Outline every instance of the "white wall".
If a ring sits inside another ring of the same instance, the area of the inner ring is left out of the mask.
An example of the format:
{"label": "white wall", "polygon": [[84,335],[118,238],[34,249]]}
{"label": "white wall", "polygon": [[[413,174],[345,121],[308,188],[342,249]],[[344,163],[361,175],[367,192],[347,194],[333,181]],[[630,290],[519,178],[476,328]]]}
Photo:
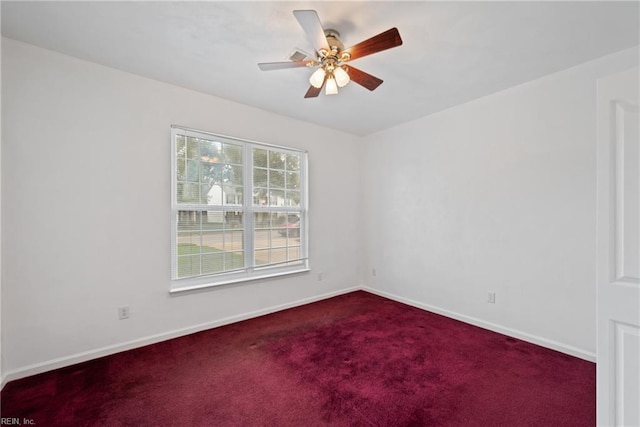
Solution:
{"label": "white wall", "polygon": [[[89,63],[8,39],[2,39],[2,189],[3,253],[2,326],[3,372],[10,379],[214,325],[303,301],[341,292],[358,285],[358,269],[353,255],[358,249],[359,175],[354,166],[359,160],[355,137],[253,108]],[[176,124],[244,138],[308,149],[310,165],[310,253],[313,272],[287,277],[170,296],[170,124]],[[130,305],[131,319],[118,321],[117,306]],[[325,273],[322,281],[316,280],[319,272]]]}
{"label": "white wall", "polygon": [[[591,359],[595,346],[595,78],[638,64],[636,50],[619,53],[362,139],[231,102],[85,62],[4,38],[2,42],[2,374],[11,379],[344,291],[363,283],[376,292]],[[310,150],[312,273],[169,296],[170,224],[170,168],[169,127],[171,123]],[[131,319],[117,321],[117,306],[130,305]],[[498,293],[495,306],[485,302],[489,290]]]}
{"label": "white wall", "polygon": [[[593,360],[595,356],[595,270],[596,180],[595,157],[596,117],[596,78],[638,64],[637,48],[591,62],[370,136],[363,140],[363,237],[367,251],[363,260],[362,280],[376,292]],[[496,304],[487,304],[487,292],[496,292]]]}

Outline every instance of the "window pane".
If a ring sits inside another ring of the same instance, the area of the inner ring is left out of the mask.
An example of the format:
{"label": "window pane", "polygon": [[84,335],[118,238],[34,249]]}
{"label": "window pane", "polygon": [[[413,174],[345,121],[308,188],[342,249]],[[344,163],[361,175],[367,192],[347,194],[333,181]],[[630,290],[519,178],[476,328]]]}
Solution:
{"label": "window pane", "polygon": [[286,188],[289,189],[299,189],[300,187],[300,174],[297,172],[287,172],[286,175]]}
{"label": "window pane", "polygon": [[268,180],[267,178],[268,174],[266,169],[262,169],[254,168],[253,173],[253,181],[255,186],[260,187],[267,187]]}
{"label": "window pane", "polygon": [[198,162],[194,160],[187,160],[186,171],[186,180],[190,182],[199,182],[200,180],[200,171],[199,162]]}
{"label": "window pane", "polygon": [[286,194],[285,202],[285,206],[295,207],[300,206],[300,192],[296,191],[287,191]]}
{"label": "window pane", "polygon": [[198,184],[190,183],[177,183],[177,203],[200,203],[200,190]]}
{"label": "window pane", "polygon": [[270,230],[258,229],[256,228],[254,232],[254,249],[263,249],[270,248],[271,244],[271,235]]}
{"label": "window pane", "polygon": [[200,265],[200,254],[196,255],[190,255],[184,256],[178,255],[177,262],[177,266],[178,270],[177,275],[179,278],[184,277],[196,276],[201,274]]}
{"label": "window pane", "polygon": [[285,206],[285,194],[284,190],[271,190],[269,193],[269,205],[272,206]]}
{"label": "window pane", "polygon": [[259,167],[266,168],[268,165],[268,154],[267,150],[254,148],[253,151],[253,163],[254,167]]}
{"label": "window pane", "polygon": [[200,249],[201,243],[201,236],[199,231],[194,232],[179,232],[177,235],[177,243],[179,248],[181,248],[180,253],[184,255],[189,254],[197,254],[201,253]]}
{"label": "window pane", "polygon": [[286,157],[286,169],[289,171],[299,171],[300,169],[300,155],[298,154],[287,154]]}
{"label": "window pane", "polygon": [[242,153],[242,147],[237,145],[227,144],[223,144],[223,151],[225,162],[227,163],[239,165],[243,164]]}
{"label": "window pane", "polygon": [[179,211],[177,222],[176,249],[178,258],[177,263],[178,277],[186,277],[194,275],[211,274],[243,267],[244,256],[237,255],[243,253],[244,249],[242,213],[217,210],[202,211]]}
{"label": "window pane", "polygon": [[283,171],[276,171],[270,170],[269,173],[269,184],[270,188],[283,188],[285,187],[284,183],[285,179],[285,176]]}
{"label": "window pane", "polygon": [[262,266],[272,264],[286,264],[287,261],[295,261],[299,259],[300,255],[300,222],[298,214],[272,212],[268,213],[254,213],[255,228],[254,235],[255,262],[256,266]]}
{"label": "window pane", "polygon": [[235,251],[242,250],[244,246],[243,235],[244,234],[242,230],[229,230],[224,232],[224,252],[231,252]]}
{"label": "window pane", "polygon": [[243,206],[243,187],[237,186],[215,184],[211,186],[207,185],[203,185],[203,197],[208,205],[217,206]]}
{"label": "window pane", "polygon": [[[202,243],[205,247],[204,252],[219,252],[223,251],[224,247],[224,233],[220,231],[202,231]],[[222,213],[220,212],[214,212],[217,213]]]}
{"label": "window pane", "polygon": [[244,267],[244,256],[243,252],[238,251],[236,252],[226,252],[224,257],[225,263],[225,270],[232,270],[239,269]]}
{"label": "window pane", "polygon": [[255,264],[256,266],[265,265],[270,263],[270,252],[272,252],[269,249],[265,250],[256,250],[254,256],[255,260]]}
{"label": "window pane", "polygon": [[176,158],[180,158],[184,159],[186,155],[186,139],[184,135],[177,135],[176,138]]}
{"label": "window pane", "polygon": [[288,250],[288,259],[291,260],[296,260],[300,259],[300,248],[299,246],[295,246],[293,247],[289,247]]}
{"label": "window pane", "polygon": [[192,211],[178,211],[177,224],[177,230],[180,231],[199,230],[200,228],[201,215],[200,212]]}
{"label": "window pane", "polygon": [[200,161],[200,174],[199,178],[201,182],[208,183],[218,183],[222,181],[223,171],[224,165],[223,164]]}
{"label": "window pane", "polygon": [[241,206],[243,203],[243,187],[237,186],[233,186],[225,185],[223,188],[223,201],[225,205],[237,206]]}
{"label": "window pane", "polygon": [[214,205],[219,206],[223,204],[223,192],[222,187],[218,184],[214,184],[207,190],[206,197],[206,201],[208,205]]}
{"label": "window pane", "polygon": [[176,177],[177,181],[185,181],[186,179],[186,163],[184,159],[177,158],[176,163]]}
{"label": "window pane", "polygon": [[199,155],[199,146],[198,139],[193,137],[189,137],[187,138],[186,149],[186,156],[184,157],[191,159],[198,159]]}
{"label": "window pane", "polygon": [[271,216],[274,214],[267,212],[256,212],[258,213],[254,213],[254,226],[256,229],[263,228],[269,228],[271,225]]}
{"label": "window pane", "polygon": [[205,212],[203,219],[202,230],[243,230],[243,219],[242,212],[237,212],[217,210],[212,209]]}
{"label": "window pane", "polygon": [[[300,154],[289,154],[274,150],[264,150],[254,149],[254,165],[258,164],[262,167],[254,167],[253,172],[254,194],[254,205],[263,206],[282,206],[295,207],[300,206]],[[286,192],[282,189],[294,190],[291,192]],[[264,169],[265,161],[268,167]]]}
{"label": "window pane", "polygon": [[269,162],[269,168],[274,169],[284,169],[286,154],[280,152],[274,151],[269,151],[269,156],[268,154]]}
{"label": "window pane", "polygon": [[243,230],[229,230],[224,232],[223,236],[223,248],[225,252],[231,252],[235,251],[242,250],[244,246],[243,234]]}
{"label": "window pane", "polygon": [[243,170],[242,166],[227,166],[228,169],[225,177],[225,182],[228,182],[234,185],[243,185]]}
{"label": "window pane", "polygon": [[200,199],[197,203],[206,203],[208,204],[209,199],[209,195],[212,191],[213,187],[211,184],[202,184],[200,187]]}
{"label": "window pane", "polygon": [[244,227],[243,226],[243,212],[239,211],[234,212],[232,211],[228,211],[223,215],[225,216],[224,227],[227,230],[237,230],[242,231]]}
{"label": "window pane", "polygon": [[271,254],[271,258],[270,263],[281,263],[285,261],[287,261],[287,252],[286,248],[275,248],[277,249],[272,249]]}
{"label": "window pane", "polygon": [[[218,206],[229,204],[234,205],[242,205],[243,192],[235,188],[243,186],[243,167],[239,164],[229,165],[226,158],[227,154],[230,162],[242,162],[242,147],[234,144],[226,144],[210,139],[190,137],[186,138],[182,137],[182,142],[176,142],[177,158],[176,162],[177,198],[177,203],[191,203]],[[223,183],[229,183],[232,187],[223,189]],[[229,190],[232,194],[226,194]],[[183,161],[182,157],[187,157]],[[187,181],[190,185],[183,182]]]}
{"label": "window pane", "polygon": [[268,201],[268,189],[264,188],[255,188],[254,191],[254,205],[257,205],[262,206],[267,205]]}
{"label": "window pane", "polygon": [[218,253],[209,253],[202,255],[202,274],[206,274],[217,273],[224,271],[224,256],[222,252]]}
{"label": "window pane", "polygon": [[197,139],[200,143],[200,160],[213,164],[222,162],[222,144],[216,141],[204,139]]}
{"label": "window pane", "polygon": [[285,237],[292,238],[300,238],[300,219],[298,215],[291,214],[286,217],[284,222],[279,225],[280,229],[280,234]]}

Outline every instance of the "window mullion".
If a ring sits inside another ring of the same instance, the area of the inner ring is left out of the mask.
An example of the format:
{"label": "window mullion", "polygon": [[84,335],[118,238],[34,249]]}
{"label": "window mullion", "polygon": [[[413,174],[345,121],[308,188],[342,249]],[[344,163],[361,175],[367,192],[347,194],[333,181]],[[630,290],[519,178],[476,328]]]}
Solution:
{"label": "window mullion", "polygon": [[244,237],[244,253],[245,267],[249,272],[253,270],[254,262],[254,237],[255,229],[253,203],[253,144],[244,144],[244,166],[243,175],[245,224],[244,225],[245,230]]}

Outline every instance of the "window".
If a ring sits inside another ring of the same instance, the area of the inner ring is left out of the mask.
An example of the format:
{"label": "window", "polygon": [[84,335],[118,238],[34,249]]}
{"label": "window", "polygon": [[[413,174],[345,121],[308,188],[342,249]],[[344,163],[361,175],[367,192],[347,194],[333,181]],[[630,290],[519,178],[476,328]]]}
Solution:
{"label": "window", "polygon": [[271,145],[172,126],[172,291],[192,289],[298,272],[308,270],[306,151]]}

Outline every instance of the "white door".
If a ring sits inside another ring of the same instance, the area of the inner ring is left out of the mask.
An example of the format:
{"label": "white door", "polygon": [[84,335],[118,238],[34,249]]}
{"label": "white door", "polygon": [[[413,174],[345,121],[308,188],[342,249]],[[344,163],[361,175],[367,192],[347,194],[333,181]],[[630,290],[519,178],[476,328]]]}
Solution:
{"label": "white door", "polygon": [[597,414],[598,426],[640,426],[640,211],[639,88],[639,69],[635,69],[609,76],[598,81],[597,172],[598,209],[597,232]]}

